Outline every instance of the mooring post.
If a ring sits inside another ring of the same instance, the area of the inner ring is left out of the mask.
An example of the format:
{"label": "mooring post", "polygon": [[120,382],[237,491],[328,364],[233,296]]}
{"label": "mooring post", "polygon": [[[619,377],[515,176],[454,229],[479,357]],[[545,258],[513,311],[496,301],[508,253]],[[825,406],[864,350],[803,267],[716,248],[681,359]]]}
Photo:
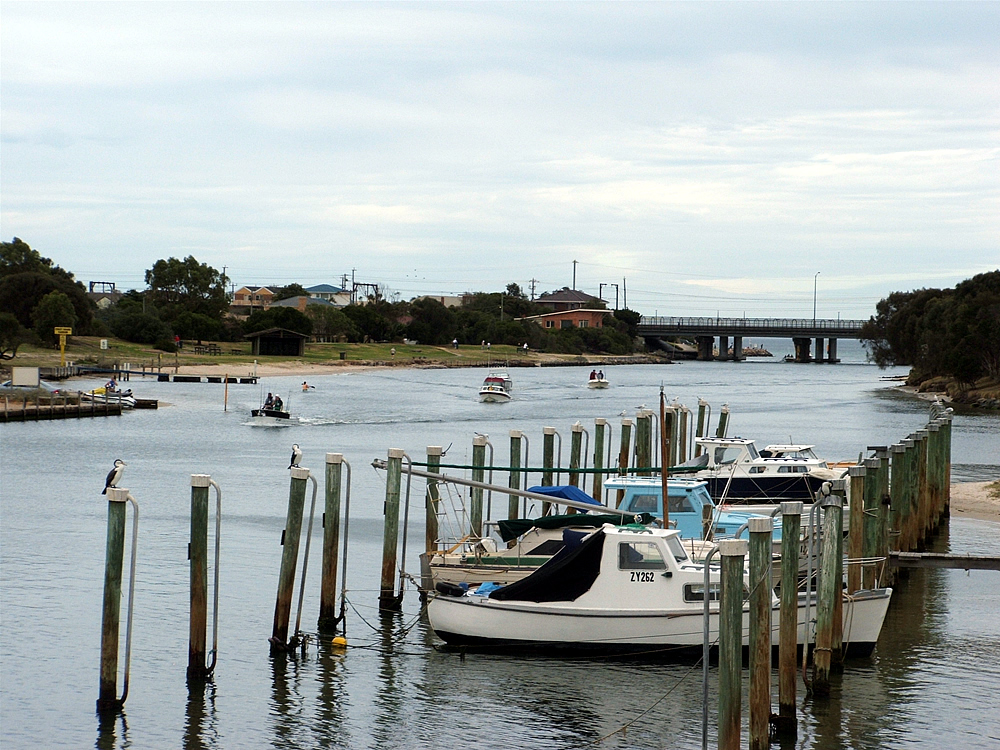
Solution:
{"label": "mooring post", "polygon": [[850,466],[848,471],[849,479],[849,514],[848,558],[854,562],[849,565],[847,573],[847,593],[851,594],[862,588],[862,566],[859,561],[864,555],[865,500],[864,500],[867,469],[862,465]]}
{"label": "mooring post", "polygon": [[678,424],[678,428],[674,437],[673,444],[675,447],[673,452],[674,456],[673,465],[678,465],[684,463],[687,459],[687,449],[689,440],[690,422],[690,410],[682,405],[678,409],[679,417]]}
{"label": "mooring post", "polygon": [[[625,475],[628,471],[631,443],[632,420],[624,417],[621,424],[620,449],[618,462],[619,472],[620,475]],[[618,489],[616,495],[616,508],[620,506],[624,495],[624,490]]]}
{"label": "mooring post", "polygon": [[944,440],[945,470],[944,484],[945,488],[945,504],[944,511],[945,515],[950,515],[950,497],[951,475],[952,443],[952,426],[953,418],[950,412],[942,417],[945,435]]}
{"label": "mooring post", "polygon": [[[568,483],[573,486],[579,487],[579,483],[580,476],[578,472],[581,466],[583,427],[580,422],[576,422],[571,427],[571,445],[568,478]],[[576,512],[572,508],[570,512]]]}
{"label": "mooring post", "polygon": [[[889,511],[889,532],[888,547],[890,551],[900,551],[903,537],[902,525],[906,483],[904,466],[905,462],[905,448],[900,442],[890,446]],[[887,585],[893,585],[896,577],[896,570],[890,567],[887,571]]]}
{"label": "mooring post", "polygon": [[916,542],[918,550],[923,550],[927,538],[928,520],[929,516],[928,507],[929,503],[928,476],[928,430],[923,429],[916,431],[917,449],[917,507]]}
{"label": "mooring post", "polygon": [[121,599],[126,509],[129,491],[123,488],[108,488],[106,493],[108,502],[108,518],[105,574],[102,617],[101,652],[99,695],[97,702],[97,713],[118,712],[122,707],[126,696],[118,697],[117,686]]}
{"label": "mooring post", "polygon": [[204,677],[208,672],[206,665],[208,570],[208,510],[210,475],[195,474],[190,476],[191,504],[189,553],[190,585],[189,651],[187,677]]}
{"label": "mooring post", "polygon": [[[900,533],[898,541],[898,550],[903,551],[912,551],[911,535],[913,499],[913,473],[914,441],[908,438],[901,441],[903,451],[899,475],[893,474],[892,481],[898,482],[900,489],[899,512],[899,525]],[[897,576],[901,574],[898,570]]]}
{"label": "mooring post", "polygon": [[290,643],[288,636],[291,609],[307,482],[309,474],[308,469],[295,466],[290,469],[289,501],[285,527],[282,533],[281,543],[283,547],[272,633],[269,643],[272,655],[294,649],[297,644],[294,637]]}
{"label": "mooring post", "polygon": [[[509,472],[508,485],[511,489],[520,489],[521,477],[521,472],[514,470],[521,467],[521,453],[522,431],[518,430],[509,430],[510,446],[509,466],[513,469]],[[513,520],[519,518],[519,496],[511,494],[508,498],[508,519]],[[509,548],[516,545],[516,540],[512,539],[508,544]]]}
{"label": "mooring post", "polygon": [[877,485],[878,503],[877,514],[878,522],[876,556],[884,561],[880,563],[881,570],[876,579],[880,584],[888,571],[888,549],[890,503],[889,480],[889,450],[887,446],[879,446],[876,451],[876,456],[880,462],[877,472]]}
{"label": "mooring post", "polygon": [[830,676],[833,636],[834,597],[841,597],[840,581],[836,579],[836,522],[834,516],[842,513],[842,499],[836,495],[831,494],[821,502],[824,513],[821,562],[817,599],[817,617],[815,641],[813,656],[813,675],[812,692],[818,696],[828,696],[830,692]]}
{"label": "mooring post", "polygon": [[863,556],[867,561],[862,570],[862,586],[865,590],[874,588],[876,583],[877,564],[875,560],[879,544],[878,535],[879,527],[878,518],[880,498],[879,493],[878,472],[881,462],[877,457],[863,460],[866,471],[864,478]]}
{"label": "mooring post", "polygon": [[[428,480],[426,484],[425,507],[425,551],[429,554],[436,551],[439,533],[438,516],[440,500],[440,492],[437,480]],[[442,446],[427,446],[426,450],[427,462],[427,471],[436,474],[440,474],[440,463],[443,452]]]}
{"label": "mooring post", "polygon": [[[696,433],[696,438],[700,438],[705,436],[710,422],[710,406],[706,400],[699,398],[698,403],[698,411]],[[695,441],[694,457],[700,456],[702,452],[702,446]]]}
{"label": "mooring post", "polygon": [[932,534],[936,530],[939,523],[944,494],[943,481],[943,457],[941,449],[941,436],[940,425],[935,419],[927,424],[928,438],[928,454],[930,501],[930,516],[927,530]]}
{"label": "mooring post", "polygon": [[607,421],[603,418],[595,418],[595,432],[593,462],[594,470],[591,496],[598,502],[603,502],[603,475],[601,470],[605,468],[604,464],[605,442],[605,433],[607,429]]}
{"label": "mooring post", "polygon": [[404,453],[403,449],[389,448],[388,455],[386,477],[386,490],[384,510],[385,519],[384,523],[383,548],[379,602],[379,610],[399,611],[401,602],[395,593],[395,576],[397,565],[397,552],[399,532],[399,514],[402,460]]}
{"label": "mooring post", "polygon": [[[741,745],[742,665],[742,629],[743,579],[744,563],[748,549],[748,541],[739,539],[727,539],[719,541],[719,551],[721,558],[720,604],[719,611],[719,671],[718,744],[719,750],[740,750]],[[704,596],[710,596],[707,590]]]}
{"label": "mooring post", "polygon": [[[843,593],[844,571],[843,509],[846,503],[847,480],[837,479],[832,482],[831,494],[840,500],[840,509],[838,513],[834,514],[829,532],[833,537],[834,556],[833,573],[835,592],[833,599],[831,654],[831,670],[842,673],[844,660],[843,641],[843,612],[844,600]],[[824,523],[824,529],[828,528]]]}
{"label": "mooring post", "polygon": [[771,598],[773,593],[771,571],[771,553],[773,522],[770,517],[751,517],[748,521],[749,536],[750,592],[749,631],[749,718],[750,750],[766,750],[769,746],[769,727],[771,711]]}
{"label": "mooring post", "polygon": [[718,425],[716,433],[716,437],[721,438],[726,437],[726,433],[728,429],[728,424],[730,411],[727,403],[721,407]]}
{"label": "mooring post", "polygon": [[323,515],[323,537],[320,606],[317,628],[320,633],[331,634],[335,632],[339,621],[336,590],[340,537],[340,519],[343,453],[325,453],[325,503]]}
{"label": "mooring post", "polygon": [[781,502],[782,534],[780,607],[779,619],[779,712],[775,724],[780,735],[794,737],[797,732],[796,705],[797,651],[797,610],[798,606],[797,585],[799,562],[799,544],[803,503],[799,501]]}
{"label": "mooring post", "polygon": [[652,464],[651,455],[651,445],[652,425],[651,420],[652,412],[643,409],[638,411],[636,417],[635,457],[636,465],[640,470],[636,473],[645,476],[651,475],[649,468]]}
{"label": "mooring post", "polygon": [[[471,487],[470,492],[470,535],[474,538],[478,539],[482,537],[483,523],[483,487]],[[483,435],[477,435],[473,438],[472,459],[472,469],[471,476],[473,481],[483,483],[485,478],[485,469],[487,437]]]}

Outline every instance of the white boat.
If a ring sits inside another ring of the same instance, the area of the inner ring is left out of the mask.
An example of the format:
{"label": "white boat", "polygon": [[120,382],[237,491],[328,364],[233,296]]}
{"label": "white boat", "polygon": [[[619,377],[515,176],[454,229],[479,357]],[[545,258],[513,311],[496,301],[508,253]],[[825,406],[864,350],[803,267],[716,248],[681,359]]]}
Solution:
{"label": "white boat", "polygon": [[593,378],[588,381],[588,387],[592,389],[604,389],[609,387],[609,381],[605,378]]}
{"label": "white boat", "polygon": [[[703,450],[702,454],[682,465],[694,471],[687,476],[707,482],[710,495],[717,502],[745,504],[750,502],[773,503],[788,500],[811,502],[823,483],[842,477],[843,467],[833,470],[813,453],[811,457],[806,457],[800,449],[800,456],[783,455],[768,457],[759,453],[753,440],[736,437],[732,438],[697,438],[696,442]],[[801,449],[813,446],[794,446]]]}
{"label": "white boat", "polygon": [[81,400],[90,401],[98,403],[120,404],[124,408],[134,408],[137,400],[133,397],[131,389],[126,390],[110,389],[106,386],[89,391],[81,392],[80,395]]}
{"label": "white boat", "polygon": [[511,378],[505,370],[493,370],[488,373],[479,391],[479,397],[481,402],[495,403],[511,401],[512,396],[512,391],[513,387]]}
{"label": "white boat", "polygon": [[[524,579],[503,587],[481,586],[472,593],[441,583],[427,608],[430,625],[438,636],[451,645],[515,651],[560,650],[611,653],[641,652],[669,657],[676,650],[702,647],[705,587],[704,566],[691,561],[676,531],[606,525],[586,537],[574,550],[567,550]],[[891,588],[857,592],[843,601],[843,643],[852,655],[869,655],[875,647],[891,595]],[[713,566],[710,570],[710,596],[709,639],[714,642],[719,632],[717,593],[720,572]],[[798,620],[798,643],[813,642],[814,627],[806,621],[806,595],[799,595]],[[772,629],[775,634],[779,626],[779,599],[772,593]],[[748,605],[743,606],[743,644],[748,644]],[[814,617],[816,604],[809,602]]]}

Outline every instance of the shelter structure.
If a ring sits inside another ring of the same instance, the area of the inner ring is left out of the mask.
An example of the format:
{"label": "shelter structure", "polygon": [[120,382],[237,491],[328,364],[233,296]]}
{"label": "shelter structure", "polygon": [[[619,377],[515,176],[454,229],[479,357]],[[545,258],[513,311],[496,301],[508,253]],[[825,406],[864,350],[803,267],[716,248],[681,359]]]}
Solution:
{"label": "shelter structure", "polygon": [[301,333],[282,328],[271,328],[245,335],[244,338],[251,341],[252,347],[252,355],[257,356],[303,356],[305,352],[305,343],[307,336]]}

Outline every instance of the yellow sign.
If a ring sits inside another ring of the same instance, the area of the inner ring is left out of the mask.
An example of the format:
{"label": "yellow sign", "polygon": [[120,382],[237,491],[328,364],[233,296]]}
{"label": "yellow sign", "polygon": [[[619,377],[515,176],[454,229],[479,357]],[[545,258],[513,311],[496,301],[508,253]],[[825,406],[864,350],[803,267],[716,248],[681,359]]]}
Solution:
{"label": "yellow sign", "polygon": [[59,335],[72,335],[72,327],[54,327],[54,334]]}

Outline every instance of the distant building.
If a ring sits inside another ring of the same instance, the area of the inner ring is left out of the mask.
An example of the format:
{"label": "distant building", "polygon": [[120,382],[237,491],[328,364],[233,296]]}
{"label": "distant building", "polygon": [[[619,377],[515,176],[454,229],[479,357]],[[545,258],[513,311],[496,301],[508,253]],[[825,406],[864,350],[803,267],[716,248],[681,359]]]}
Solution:
{"label": "distant building", "polygon": [[536,304],[548,307],[557,312],[584,308],[597,309],[605,306],[603,300],[578,290],[573,290],[566,287],[554,292],[543,293],[535,300]]}
{"label": "distant building", "polygon": [[434,300],[449,308],[456,308],[462,306],[467,295],[463,296],[445,295],[424,295],[413,298],[413,302],[425,299],[429,299]]}
{"label": "distant building", "polygon": [[283,328],[272,328],[244,335],[244,338],[250,340],[252,345],[252,356],[304,356],[306,335]]}
{"label": "distant building", "polygon": [[319,284],[305,289],[309,296],[316,299],[321,299],[341,308],[351,303],[351,292],[347,290],[327,284]]}
{"label": "distant building", "polygon": [[234,293],[231,307],[259,309],[268,309],[273,302],[275,291],[266,286],[258,287],[243,286]]}
{"label": "distant building", "polygon": [[605,309],[590,309],[580,308],[518,318],[516,320],[532,321],[544,328],[550,329],[555,328],[569,328],[573,327],[584,328],[602,328],[604,317],[611,312]]}
{"label": "distant building", "polygon": [[87,295],[95,304],[100,309],[106,309],[116,304],[124,295],[116,289],[116,285],[114,282],[94,281],[89,282]]}
{"label": "distant building", "polygon": [[300,312],[305,313],[307,306],[339,307],[327,299],[302,295],[271,302],[270,307],[292,307],[298,309]]}

